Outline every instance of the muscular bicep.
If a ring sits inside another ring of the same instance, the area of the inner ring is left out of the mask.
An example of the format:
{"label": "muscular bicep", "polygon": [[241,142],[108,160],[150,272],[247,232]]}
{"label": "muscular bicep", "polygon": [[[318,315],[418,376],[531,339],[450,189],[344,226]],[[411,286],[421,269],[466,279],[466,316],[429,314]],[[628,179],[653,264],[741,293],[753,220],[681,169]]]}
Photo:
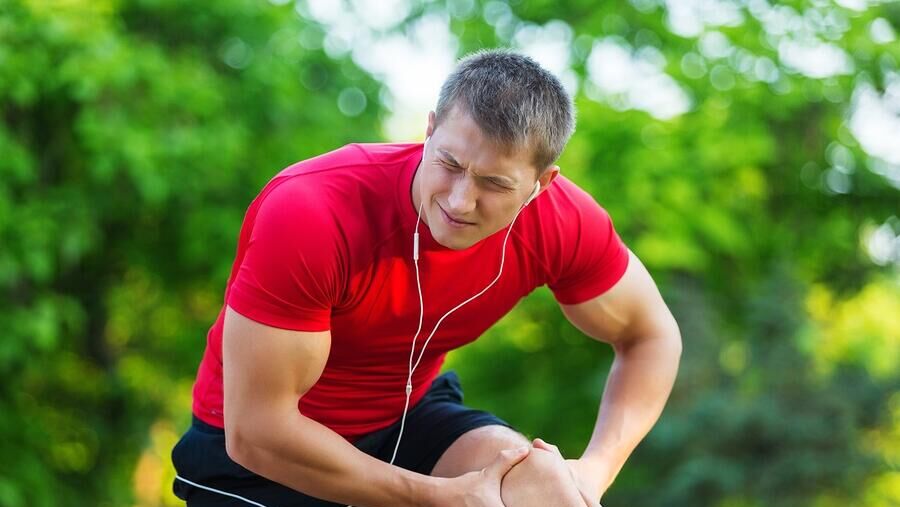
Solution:
{"label": "muscular bicep", "polygon": [[637,257],[630,250],[628,266],[623,276],[611,289],[597,297],[581,303],[569,305],[561,304],[562,311],[573,325],[592,338],[618,346],[627,344],[632,340],[674,330],[677,332],[677,326],[656,285],[649,273]]}
{"label": "muscular bicep", "polygon": [[226,428],[258,423],[265,424],[265,418],[273,414],[286,414],[297,410],[297,401],[316,383],[324,368],[329,354],[331,337],[329,331],[306,332],[281,329],[258,323],[240,314],[228,306],[225,316],[223,334],[224,413]]}

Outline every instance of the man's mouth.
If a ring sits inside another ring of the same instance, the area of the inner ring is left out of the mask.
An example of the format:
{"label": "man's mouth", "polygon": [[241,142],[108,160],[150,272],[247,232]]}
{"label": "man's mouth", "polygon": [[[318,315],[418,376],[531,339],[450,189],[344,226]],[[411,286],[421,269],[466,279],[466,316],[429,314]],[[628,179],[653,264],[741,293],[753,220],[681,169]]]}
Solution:
{"label": "man's mouth", "polygon": [[438,206],[444,220],[447,224],[453,227],[460,228],[465,228],[463,227],[474,225],[474,223],[469,222],[459,219],[455,218],[451,215],[446,212],[439,204]]}

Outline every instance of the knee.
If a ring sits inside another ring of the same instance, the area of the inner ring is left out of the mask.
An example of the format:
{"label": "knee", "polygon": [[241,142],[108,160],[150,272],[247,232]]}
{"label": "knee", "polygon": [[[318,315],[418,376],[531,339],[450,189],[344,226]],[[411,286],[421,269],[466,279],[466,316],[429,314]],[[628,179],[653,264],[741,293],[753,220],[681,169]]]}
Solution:
{"label": "knee", "polygon": [[532,448],[528,456],[511,470],[504,478],[503,486],[523,486],[549,482],[560,483],[571,477],[565,462],[552,453],[541,449]]}
{"label": "knee", "polygon": [[516,466],[504,477],[501,487],[502,500],[507,507],[524,507],[552,505],[557,506],[576,506],[583,507],[584,504],[573,478],[565,461],[553,453],[540,449],[532,449],[528,457]]}
{"label": "knee", "polygon": [[513,449],[531,444],[526,438],[513,430],[502,426],[485,426],[468,432],[461,437],[446,450],[431,471],[431,475],[442,477],[455,477],[471,471],[479,470],[489,465],[497,456],[499,452],[505,449]]}

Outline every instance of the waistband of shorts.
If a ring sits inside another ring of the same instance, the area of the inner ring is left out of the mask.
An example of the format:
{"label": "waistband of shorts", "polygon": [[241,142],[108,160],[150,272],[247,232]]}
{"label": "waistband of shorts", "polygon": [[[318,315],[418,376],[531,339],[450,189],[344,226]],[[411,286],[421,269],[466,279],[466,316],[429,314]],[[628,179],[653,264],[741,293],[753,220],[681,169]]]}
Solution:
{"label": "waistband of shorts", "polygon": [[224,435],[225,433],[224,429],[209,424],[203,421],[196,416],[192,414],[192,427],[204,433],[210,433],[215,434]]}
{"label": "waistband of shorts", "polygon": [[[436,391],[447,391],[449,388],[458,397],[456,401],[462,403],[462,393],[458,377],[455,371],[451,370],[438,375],[434,380],[428,391],[419,403],[428,401],[437,394]],[[208,424],[196,416],[196,414],[192,414],[192,427],[200,432],[208,434],[225,435],[224,429]],[[395,426],[399,427],[401,421],[397,420],[394,424],[380,430],[364,435],[358,436],[357,441],[374,434],[379,433],[388,433],[393,430]]]}

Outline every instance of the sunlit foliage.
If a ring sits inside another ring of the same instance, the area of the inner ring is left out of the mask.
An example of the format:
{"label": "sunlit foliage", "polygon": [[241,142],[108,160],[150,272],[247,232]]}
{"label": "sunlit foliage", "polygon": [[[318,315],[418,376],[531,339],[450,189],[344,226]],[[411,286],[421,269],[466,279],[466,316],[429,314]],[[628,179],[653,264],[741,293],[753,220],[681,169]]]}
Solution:
{"label": "sunlit foliage", "polygon": [[[578,128],[559,165],[609,210],[621,235],[652,271],[680,324],[686,348],[680,377],[666,413],[604,499],[605,505],[757,507],[860,505],[878,507],[900,503],[900,321],[898,216],[900,155],[873,118],[900,90],[900,4],[862,1],[628,1],[396,1],[368,18],[370,39],[413,36],[422,20],[443,27],[457,54],[495,45],[513,46],[545,59],[577,96]],[[339,27],[315,15],[325,8],[335,20],[368,2],[119,0],[0,0],[0,364],[0,456],[0,506],[109,505],[175,505],[168,452],[189,421],[191,383],[209,326],[219,309],[243,211],[264,182],[285,165],[352,141],[381,141],[385,121],[398,97],[366,71],[355,49],[364,26]],[[470,404],[493,410],[527,433],[558,443],[567,455],[577,455],[589,436],[612,353],[566,324],[548,291],[539,289],[470,348],[452,355],[447,365],[460,371]]]}

